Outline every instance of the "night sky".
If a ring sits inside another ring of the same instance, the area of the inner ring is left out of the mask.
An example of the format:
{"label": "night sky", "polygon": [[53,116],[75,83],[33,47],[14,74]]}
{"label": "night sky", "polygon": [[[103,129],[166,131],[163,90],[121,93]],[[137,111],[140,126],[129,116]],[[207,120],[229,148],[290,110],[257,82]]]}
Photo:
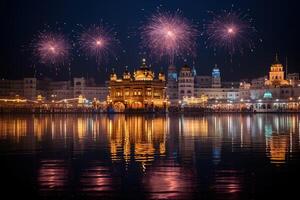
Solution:
{"label": "night sky", "polygon": [[[246,51],[243,55],[238,54],[234,55],[232,61],[226,52],[220,51],[215,56],[212,49],[205,48],[203,37],[198,37],[197,58],[187,60],[187,64],[192,65],[193,60],[198,74],[208,75],[215,63],[220,67],[223,79],[232,81],[244,78],[252,78],[265,75],[274,59],[277,51],[281,62],[285,64],[285,58],[288,57],[288,66],[289,72],[299,72],[300,61],[299,56],[300,32],[299,25],[300,13],[297,1],[281,0],[238,0],[234,1],[220,0],[182,0],[159,1],[151,0],[134,0],[130,1],[118,0],[87,0],[2,0],[0,4],[1,12],[1,52],[0,57],[1,63],[0,78],[17,79],[26,76],[33,76],[33,65],[37,69],[39,78],[67,79],[67,67],[62,67],[57,76],[53,68],[46,67],[36,62],[31,53],[30,44],[37,32],[45,28],[45,24],[55,28],[60,25],[64,33],[71,36],[72,30],[76,29],[76,24],[82,24],[86,26],[98,23],[102,20],[111,25],[117,33],[121,44],[117,51],[118,61],[112,60],[106,64],[100,66],[93,60],[87,60],[82,57],[77,57],[75,51],[71,64],[72,76],[94,77],[99,83],[107,78],[107,72],[114,68],[120,73],[127,65],[132,70],[138,67],[143,56],[141,54],[139,28],[159,6],[162,11],[174,12],[179,8],[185,17],[199,24],[199,31],[201,32],[203,20],[209,20],[208,9],[216,12],[224,9],[230,9],[233,3],[235,8],[244,11],[250,10],[250,14],[255,20],[254,24],[258,30],[257,37],[262,38],[263,43],[257,43],[257,47],[254,52]],[[159,70],[162,66],[165,70],[168,64],[164,61],[159,62],[147,59],[154,69]],[[183,60],[176,60],[177,68],[183,64]]]}

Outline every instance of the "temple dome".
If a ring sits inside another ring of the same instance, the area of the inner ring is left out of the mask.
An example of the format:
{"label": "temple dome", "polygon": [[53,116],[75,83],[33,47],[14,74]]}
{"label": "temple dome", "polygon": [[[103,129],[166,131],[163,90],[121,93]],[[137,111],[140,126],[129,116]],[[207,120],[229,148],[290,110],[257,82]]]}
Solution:
{"label": "temple dome", "polygon": [[134,71],[134,76],[135,80],[144,80],[142,81],[149,80],[153,80],[154,78],[154,72],[150,70],[146,64],[146,60],[144,58],[141,66],[135,73]]}

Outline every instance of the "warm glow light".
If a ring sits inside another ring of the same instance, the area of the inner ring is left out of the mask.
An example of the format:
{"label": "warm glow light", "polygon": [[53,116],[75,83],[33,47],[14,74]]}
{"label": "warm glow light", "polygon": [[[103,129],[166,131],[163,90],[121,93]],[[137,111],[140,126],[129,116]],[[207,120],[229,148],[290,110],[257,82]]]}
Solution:
{"label": "warm glow light", "polygon": [[234,29],[232,28],[228,28],[227,32],[230,34],[234,33]]}
{"label": "warm glow light", "polygon": [[55,47],[51,46],[50,45],[49,50],[52,51],[54,54],[55,52]]}
{"label": "warm glow light", "polygon": [[97,40],[96,43],[96,45],[101,46],[102,45],[102,41],[101,40]]}
{"label": "warm glow light", "polygon": [[174,33],[171,31],[167,31],[167,36],[172,37],[174,36]]}

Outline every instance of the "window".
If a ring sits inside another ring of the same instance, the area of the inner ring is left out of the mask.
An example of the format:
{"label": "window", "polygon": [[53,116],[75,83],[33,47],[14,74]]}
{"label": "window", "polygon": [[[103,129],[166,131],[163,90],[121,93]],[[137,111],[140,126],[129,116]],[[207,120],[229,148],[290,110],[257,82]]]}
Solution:
{"label": "window", "polygon": [[154,92],[154,96],[157,97],[161,96],[160,95],[159,92]]}
{"label": "window", "polygon": [[118,92],[117,90],[116,95],[118,97],[122,96],[122,94],[119,90]]}
{"label": "window", "polygon": [[134,91],[134,96],[140,96],[142,94],[141,91]]}

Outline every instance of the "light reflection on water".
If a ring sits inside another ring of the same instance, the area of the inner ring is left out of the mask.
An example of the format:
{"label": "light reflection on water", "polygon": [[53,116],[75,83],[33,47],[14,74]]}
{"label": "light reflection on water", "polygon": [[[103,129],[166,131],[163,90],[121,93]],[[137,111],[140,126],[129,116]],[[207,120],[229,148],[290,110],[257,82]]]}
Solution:
{"label": "light reflection on water", "polygon": [[10,173],[14,173],[15,167],[12,163],[18,162],[18,159],[33,159],[24,163],[31,173],[21,175],[31,180],[27,183],[38,186],[31,191],[37,191],[38,196],[51,197],[61,196],[68,197],[75,195],[86,197],[102,196],[108,198],[128,197],[142,199],[172,199],[213,198],[250,199],[261,192],[261,188],[256,188],[257,180],[263,179],[261,175],[271,176],[283,169],[299,164],[299,115],[277,115],[263,114],[249,115],[223,114],[221,115],[193,116],[115,115],[109,116],[103,115],[0,115],[0,154],[11,169]]}

